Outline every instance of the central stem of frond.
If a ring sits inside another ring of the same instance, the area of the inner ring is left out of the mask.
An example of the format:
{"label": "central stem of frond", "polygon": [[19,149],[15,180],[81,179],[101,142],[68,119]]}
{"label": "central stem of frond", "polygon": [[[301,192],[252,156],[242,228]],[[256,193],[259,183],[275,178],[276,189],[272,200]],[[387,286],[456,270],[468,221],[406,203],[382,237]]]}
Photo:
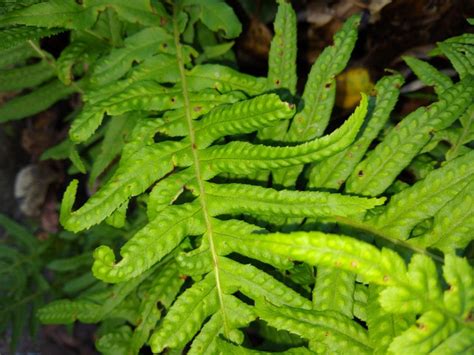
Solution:
{"label": "central stem of frond", "polygon": [[185,116],[188,128],[191,148],[193,159],[196,178],[199,188],[199,198],[206,227],[210,250],[212,255],[213,263],[213,269],[216,281],[216,285],[223,321],[224,335],[229,335],[229,328],[225,311],[223,294],[220,279],[218,256],[213,237],[213,229],[211,217],[208,212],[204,182],[202,178],[199,155],[196,143],[195,132],[193,124],[192,112],[188,92],[186,73],[185,70],[183,52],[180,40],[180,35],[177,16],[179,12],[179,7],[175,3],[173,10],[173,24],[174,40],[176,48],[176,53],[180,74],[180,78],[184,104]]}

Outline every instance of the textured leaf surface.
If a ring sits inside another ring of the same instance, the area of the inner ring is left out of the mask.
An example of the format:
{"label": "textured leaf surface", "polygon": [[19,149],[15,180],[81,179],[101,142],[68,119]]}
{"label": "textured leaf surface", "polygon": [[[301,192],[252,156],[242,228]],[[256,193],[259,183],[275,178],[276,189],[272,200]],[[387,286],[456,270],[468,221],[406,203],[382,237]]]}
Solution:
{"label": "textured leaf surface", "polygon": [[371,353],[371,346],[366,330],[355,322],[336,312],[328,311],[305,310],[287,307],[278,307],[267,305],[257,307],[257,311],[260,317],[272,325],[280,329],[286,329],[305,338],[313,340],[318,342],[319,351],[330,352],[340,352],[355,351],[363,353]]}
{"label": "textured leaf surface", "polygon": [[347,181],[346,190],[350,192],[358,192],[365,195],[375,196],[381,193],[394,181],[397,176],[412,160],[429,141],[431,137],[430,132],[443,129],[451,125],[467,108],[471,103],[474,92],[473,78],[470,77],[445,90],[440,100],[426,108],[419,108],[400,122],[375,149],[372,154],[360,163]]}
{"label": "textured leaf surface", "polygon": [[326,188],[339,189],[353,171],[355,167],[362,159],[369,147],[371,143],[376,137],[387,121],[397,101],[399,93],[399,88],[403,82],[403,78],[399,75],[393,75],[381,79],[375,86],[376,97],[375,102],[375,107],[369,111],[367,118],[368,122],[366,126],[361,129],[362,131],[359,136],[349,147],[331,157],[325,159],[311,167],[309,178],[309,187],[322,187]]}
{"label": "textured leaf surface", "polygon": [[473,162],[474,152],[470,153],[451,161],[441,168],[434,170],[424,179],[412,186],[395,195],[390,201],[382,213],[369,220],[369,223],[383,230],[394,238],[404,240],[408,238],[413,227],[418,223],[427,218],[433,217],[439,210],[459,193],[472,181],[472,175],[474,172],[474,166]]}

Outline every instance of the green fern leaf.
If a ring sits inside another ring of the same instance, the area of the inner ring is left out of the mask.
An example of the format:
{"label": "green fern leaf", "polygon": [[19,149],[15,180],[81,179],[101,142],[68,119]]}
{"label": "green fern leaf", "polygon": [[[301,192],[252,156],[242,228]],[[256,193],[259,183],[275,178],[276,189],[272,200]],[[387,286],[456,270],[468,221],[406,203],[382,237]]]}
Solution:
{"label": "green fern leaf", "polygon": [[117,317],[122,318],[120,315],[120,309],[116,306],[120,306],[125,299],[145,278],[151,274],[153,269],[126,283],[116,285],[111,289],[93,296],[89,299],[85,298],[72,301],[70,300],[57,300],[41,308],[38,312],[38,316],[43,323],[48,324],[70,324],[77,320],[87,323],[95,323],[107,317]]}
{"label": "green fern leaf", "polygon": [[70,0],[51,0],[47,2],[43,2],[7,13],[0,20],[0,26],[11,25],[23,25],[49,28],[60,27],[71,29],[82,29],[91,27],[95,21],[96,15],[93,9],[85,9],[74,1]]}
{"label": "green fern leaf", "polygon": [[363,157],[372,142],[376,137],[387,121],[397,101],[399,93],[399,88],[403,82],[403,78],[399,75],[393,75],[381,79],[375,86],[376,98],[375,106],[373,110],[369,112],[367,126],[363,128],[359,138],[350,146],[337,154],[318,163],[312,166],[309,176],[309,187],[322,187],[326,188],[339,189],[352,172]]}
{"label": "green fern leaf", "polygon": [[[248,213],[263,217],[266,216],[278,215],[288,217],[332,216],[335,215],[345,216],[358,213],[374,207],[383,203],[385,199],[366,199],[357,197],[319,192],[281,191],[277,191],[269,188],[240,184],[227,184],[219,185],[217,184],[205,183],[206,193],[209,198],[208,208],[211,214],[216,215],[221,214],[244,213]],[[228,200],[228,196],[233,196],[232,200]]]}
{"label": "green fern leaf", "polygon": [[348,120],[339,128],[329,135],[311,141],[300,145],[285,147],[273,147],[256,145],[240,142],[231,142],[226,145],[210,147],[201,155],[204,165],[207,169],[242,174],[250,173],[256,170],[267,170],[313,162],[332,155],[347,147],[354,139],[359,129],[366,114],[368,102],[366,96],[363,96],[361,103]]}
{"label": "green fern leaf", "polygon": [[404,285],[390,287],[382,291],[380,299],[382,307],[392,313],[414,313],[418,314],[427,308],[430,304],[434,304],[442,300],[441,291],[434,262],[429,258],[423,255],[414,255],[410,263],[406,281],[411,286],[408,288]]}
{"label": "green fern leaf", "polygon": [[355,275],[346,271],[336,270],[331,268],[319,267],[317,270],[316,285],[313,291],[313,301],[314,309],[322,311],[327,310],[333,310],[341,313],[350,318],[352,317],[353,299],[355,284]]}
{"label": "green fern leaf", "polygon": [[297,52],[296,43],[296,15],[291,5],[283,1],[280,1],[277,14],[274,22],[275,34],[272,41],[269,56],[269,63],[268,82],[267,87],[270,89],[276,89],[281,88],[288,89],[291,94],[295,94],[297,77],[296,74],[296,56]]}
{"label": "green fern leaf", "polygon": [[472,239],[474,228],[474,184],[472,181],[450,201],[443,206],[434,216],[433,226],[431,230],[418,237],[409,239],[409,243],[426,248],[430,247],[440,249],[446,254],[452,254],[457,249],[465,248]]}
{"label": "green fern leaf", "polygon": [[435,92],[439,96],[448,88],[453,85],[451,79],[445,74],[439,71],[429,63],[423,61],[413,57],[405,56],[403,59],[416,75],[421,80],[426,84],[430,86],[434,86]]}
{"label": "green fern leaf", "polygon": [[160,331],[153,334],[150,340],[153,352],[158,353],[168,346],[174,348],[184,346],[200,328],[206,318],[216,312],[219,308],[219,301],[214,280],[214,276],[211,272],[201,281],[196,283],[181,295],[170,310],[160,327]]}
{"label": "green fern leaf", "polygon": [[265,90],[265,84],[266,82],[264,78],[258,78],[245,74],[239,72],[231,68],[215,64],[204,64],[195,66],[193,69],[186,73],[188,85],[189,89],[195,91],[201,90],[207,88],[214,88],[220,92],[224,93],[236,90],[242,91],[250,95],[257,95],[263,93]]}
{"label": "green fern leaf", "polygon": [[238,36],[242,30],[240,22],[231,8],[221,0],[182,0],[182,6],[198,6],[200,10],[199,16],[203,24],[208,27],[211,31],[216,32],[222,30],[225,38],[234,38]]}
{"label": "green fern leaf", "polygon": [[0,91],[14,91],[36,86],[39,85],[55,76],[55,72],[49,64],[45,61],[41,61],[36,64],[29,65],[22,67],[6,70],[0,70]]}
{"label": "green fern leaf", "polygon": [[[321,136],[327,127],[334,103],[336,89],[335,76],[341,72],[347,64],[357,38],[357,28],[360,20],[360,16],[353,16],[345,22],[342,28],[335,36],[334,41],[334,45],[325,49],[321,54],[313,65],[306,84],[302,99],[303,109],[295,117],[284,139],[285,141],[296,142],[303,142]],[[273,173],[275,182],[287,187],[292,187],[302,169],[284,169]]]}
{"label": "green fern leaf", "polygon": [[58,79],[66,85],[71,85],[73,78],[72,73],[72,69],[75,63],[82,58],[88,56],[88,45],[86,42],[78,41],[74,41],[64,49],[59,57],[56,62],[56,67],[57,71]]}
{"label": "green fern leaf", "polygon": [[467,34],[462,36],[452,38],[446,41],[438,43],[438,47],[441,51],[451,62],[453,66],[459,75],[461,79],[463,79],[469,76],[474,74],[474,66],[471,59],[474,52],[471,47],[474,42],[474,36],[471,34]]}
{"label": "green fern leaf", "polygon": [[473,79],[469,77],[444,91],[443,95],[440,100],[426,108],[421,108],[410,114],[396,126],[390,132],[385,138],[366,159],[359,163],[347,182],[346,191],[365,195],[374,196],[378,195],[387,189],[397,176],[421,150],[429,141],[431,137],[430,132],[441,130],[449,126],[462,115],[471,103],[474,90]]}
{"label": "green fern leaf", "polygon": [[[193,217],[200,212],[200,206],[195,204],[188,204],[180,206],[172,206],[167,209],[156,218],[135,234],[133,239],[124,245],[121,249],[122,260],[115,265],[115,257],[113,252],[108,246],[102,246],[96,249],[94,253],[94,257],[95,261],[92,268],[94,275],[99,279],[109,282],[115,283],[125,281],[136,275],[139,275],[149,268],[177,247],[180,242],[188,235],[199,234],[204,232],[203,220]],[[150,241],[154,240],[153,247],[150,249]],[[135,255],[138,251],[140,255]]]}
{"label": "green fern leaf", "polygon": [[163,29],[159,27],[149,27],[125,39],[123,48],[112,49],[109,55],[103,57],[95,63],[91,80],[91,84],[99,86],[106,84],[118,79],[128,72],[133,62],[141,62],[146,58],[152,56],[159,48],[160,44],[167,40],[171,40],[171,35]]}
{"label": "green fern leaf", "polygon": [[58,80],[54,80],[40,87],[31,93],[11,99],[0,107],[0,122],[15,120],[31,116],[45,110],[53,104],[69,95],[77,90],[76,88],[66,86]]}
{"label": "green fern leaf", "polygon": [[[16,65],[19,63],[23,63],[26,59],[31,58],[37,57],[38,54],[29,43],[25,42],[17,45],[11,48],[5,49],[0,49],[0,68],[8,67],[12,65]],[[36,45],[36,43],[32,43]]]}
{"label": "green fern leaf", "polygon": [[369,339],[368,334],[364,328],[345,316],[337,312],[331,311],[322,311],[308,310],[286,307],[277,307],[269,304],[256,306],[259,317],[278,329],[286,329],[293,333],[317,343],[317,352],[336,352],[344,353],[356,351],[362,353],[372,353],[372,348]]}
{"label": "green fern leaf", "polygon": [[1,28],[0,24],[0,38],[2,39],[0,42],[0,49],[10,49],[13,47],[21,46],[25,41],[35,41],[41,38],[51,36],[65,31],[64,29],[56,28],[40,28],[32,26],[13,26],[5,28]]}
{"label": "green fern leaf", "polygon": [[[215,313],[207,323],[203,327],[192,343],[189,352],[190,355],[211,354],[217,353],[221,349],[219,341],[219,335],[224,333],[224,326],[222,312],[218,313]],[[232,325],[233,330],[231,331],[233,340],[239,343],[243,342],[243,335],[237,329],[246,325],[256,318],[255,314],[249,306],[234,297],[224,296],[226,306],[230,310],[226,314],[226,321]]]}
{"label": "green fern leaf", "polygon": [[[281,89],[288,90],[290,94],[294,95],[296,91],[296,84],[297,80],[296,71],[296,56],[297,52],[296,43],[296,15],[291,5],[285,2],[280,2],[274,24],[275,34],[272,40],[269,55],[269,65],[267,84],[267,89]],[[261,130],[258,134],[258,138],[263,141],[266,140],[283,140],[290,122],[282,122],[282,123]]]}
{"label": "green fern leaf", "polygon": [[471,268],[466,259],[462,259],[452,255],[447,255],[445,265],[443,269],[444,278],[449,285],[449,289],[444,294],[444,301],[446,308],[450,310],[453,313],[462,317],[465,321],[469,321],[470,313],[474,306],[474,276]]}
{"label": "green fern leaf", "polygon": [[174,263],[168,263],[165,268],[162,268],[158,275],[154,278],[148,289],[144,291],[143,300],[138,311],[140,317],[138,326],[134,330],[128,345],[132,353],[139,353],[140,348],[146,343],[149,337],[150,333],[155,327],[162,314],[155,305],[158,300],[163,306],[168,308],[176,297],[184,281],[180,276],[177,268]]}
{"label": "green fern leaf", "polygon": [[334,39],[334,45],[325,49],[318,58],[314,64],[309,75],[302,98],[304,105],[302,112],[297,114],[288,132],[288,140],[292,142],[297,142],[306,141],[322,135],[327,126],[334,102],[335,94],[335,81],[334,77],[342,71],[346,66],[356,41],[357,37],[357,28],[360,21],[360,16],[353,16],[346,21],[341,29],[336,35]]}
{"label": "green fern leaf", "polygon": [[[446,337],[454,336],[457,332],[457,326],[455,320],[450,319],[441,312],[437,311],[429,311],[424,314],[417,320],[417,324],[410,328],[401,335],[394,339],[388,350],[394,353],[404,352],[416,354],[423,354],[430,353],[439,346]],[[474,333],[473,331],[466,328],[464,331],[467,332],[467,336],[471,339],[470,346],[474,345],[472,341]],[[447,354],[452,354],[452,352],[448,350]]]}
{"label": "green fern leaf", "polygon": [[129,326],[124,325],[117,329],[111,332],[104,335],[97,340],[96,345],[97,349],[104,355],[127,355],[130,342],[131,334],[131,330]]}
{"label": "green fern leaf", "polygon": [[406,240],[409,236],[411,231],[415,225],[424,220],[433,216],[468,185],[472,182],[472,175],[474,172],[474,165],[471,163],[474,156],[474,151],[449,162],[444,166],[429,173],[425,179],[420,181],[411,187],[404,190],[394,196],[381,214],[369,219],[369,223],[375,226],[396,239]]}
{"label": "green fern leaf", "polygon": [[367,311],[367,324],[369,332],[369,336],[375,348],[374,352],[377,354],[383,354],[387,353],[388,348],[394,338],[401,334],[404,331],[414,322],[414,317],[405,315],[386,313],[379,303],[379,297],[382,287],[374,285],[369,285],[369,295]]}

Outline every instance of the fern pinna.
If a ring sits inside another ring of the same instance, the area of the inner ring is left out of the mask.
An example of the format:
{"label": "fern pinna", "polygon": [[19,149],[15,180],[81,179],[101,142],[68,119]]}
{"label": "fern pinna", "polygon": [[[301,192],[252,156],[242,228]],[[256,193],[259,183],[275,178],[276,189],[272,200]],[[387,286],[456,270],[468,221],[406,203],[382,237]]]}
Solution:
{"label": "fern pinna", "polygon": [[[345,68],[357,38],[358,15],[350,18],[335,36],[334,45],[325,49],[314,63],[301,98],[296,93],[296,16],[289,3],[280,0],[270,53],[268,78],[257,78],[215,63],[207,64],[210,45],[222,57],[231,44],[218,42],[238,35],[241,27],[231,9],[222,1],[127,2],[118,0],[73,2],[52,0],[7,12],[0,20],[6,30],[41,31],[67,29],[79,32],[61,56],[69,74],[81,52],[97,59],[91,71],[80,72],[84,104],[71,124],[69,147],[103,138],[102,152],[90,169],[95,179],[110,165],[98,191],[80,208],[73,210],[78,181],[73,181],[66,191],[61,208],[61,223],[75,233],[105,221],[117,227],[125,225],[128,210],[138,209],[145,202],[148,222],[122,245],[119,262],[110,246],[96,248],[92,270],[97,278],[113,285],[88,292],[73,300],[54,301],[39,311],[43,323],[102,322],[97,348],[104,353],[137,353],[144,344],[149,344],[153,352],[171,351],[195,353],[243,353],[276,350],[291,353],[466,353],[474,348],[472,310],[474,300],[473,271],[464,256],[472,235],[473,154],[472,149],[473,82],[471,60],[472,34],[444,41],[433,54],[446,55],[460,75],[454,81],[423,61],[406,58],[408,64],[424,83],[434,86],[439,99],[426,108],[417,109],[394,126],[390,118],[404,80],[397,72],[380,79],[370,96],[363,94],[358,108],[339,128],[325,135],[335,99],[335,76]],[[105,13],[111,19],[103,29],[126,28],[107,37],[117,45],[104,54],[90,54],[80,32],[95,33]],[[248,337],[249,328],[265,340],[261,347],[253,346]],[[221,31],[210,43],[201,42],[198,32]],[[401,180],[406,171],[416,178],[410,184]],[[120,149],[120,160],[115,167],[112,162]],[[128,208],[132,197],[138,197],[134,207]],[[118,148],[110,148],[119,136]]]}

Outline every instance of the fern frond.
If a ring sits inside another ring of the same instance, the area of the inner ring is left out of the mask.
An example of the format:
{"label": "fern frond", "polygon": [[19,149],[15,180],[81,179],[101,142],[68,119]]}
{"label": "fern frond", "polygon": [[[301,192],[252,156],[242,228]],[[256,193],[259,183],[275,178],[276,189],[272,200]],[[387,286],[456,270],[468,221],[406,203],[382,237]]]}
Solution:
{"label": "fern frond", "polygon": [[121,249],[122,258],[119,263],[115,264],[115,257],[113,252],[108,246],[102,246],[96,249],[94,253],[94,263],[92,269],[95,277],[105,281],[115,283],[124,281],[142,273],[177,247],[184,238],[189,235],[200,234],[205,232],[202,218],[193,217],[201,211],[200,205],[192,204],[188,204],[180,206],[171,206],[135,234],[133,238],[124,245]]}
{"label": "fern frond", "polygon": [[46,109],[56,102],[66,97],[77,90],[76,88],[66,86],[58,80],[54,80],[41,86],[31,93],[11,99],[0,107],[0,122],[4,122],[14,120],[16,120],[36,114]]}
{"label": "fern frond", "polygon": [[[294,118],[288,131],[283,140],[293,142],[303,142],[321,136],[324,132],[328,124],[335,98],[336,87],[335,76],[341,72],[347,64],[357,38],[357,28],[360,20],[359,16],[354,15],[344,23],[343,28],[334,36],[334,45],[325,49],[317,59],[311,69],[304,91],[302,98],[303,109]],[[302,167],[295,169],[284,169],[273,172],[273,177],[276,183],[288,187],[293,187],[299,174],[301,173]]]}
{"label": "fern frond", "polygon": [[92,26],[96,18],[96,14],[93,9],[85,10],[82,6],[71,0],[61,1],[63,0],[51,0],[47,2],[43,2],[27,7],[10,12],[2,16],[0,20],[0,26],[13,25],[22,25],[51,28],[58,27],[72,29],[84,29]]}
{"label": "fern frond", "polygon": [[64,29],[58,28],[40,28],[32,26],[12,26],[5,28],[1,28],[0,24],[0,49],[10,49],[14,47],[20,46],[27,41],[35,41],[41,38],[51,36],[65,31]]}
{"label": "fern frond", "polygon": [[234,38],[238,36],[242,29],[240,22],[231,7],[230,7],[221,0],[184,0],[181,6],[198,6],[200,11],[199,17],[203,24],[212,31],[216,32],[222,30],[225,38]]}
{"label": "fern frond", "polygon": [[269,55],[269,67],[267,88],[274,89],[283,88],[289,90],[290,94],[295,94],[297,78],[296,71],[296,58],[297,50],[296,45],[297,41],[296,36],[296,15],[291,5],[280,0],[274,24],[275,32],[271,45]]}
{"label": "fern frond", "polygon": [[433,225],[431,230],[420,236],[415,238],[409,239],[409,243],[426,248],[430,247],[440,249],[446,254],[454,253],[458,249],[465,248],[472,239],[474,228],[474,182],[467,185],[452,199],[441,208],[434,216]]}
{"label": "fern frond", "polygon": [[411,69],[412,69],[416,76],[426,84],[430,86],[434,86],[434,89],[437,95],[439,96],[448,88],[453,85],[453,84],[449,76],[439,71],[434,67],[430,64],[426,62],[413,57],[404,56],[403,59]]}
{"label": "fern frond", "polygon": [[80,320],[85,323],[95,323],[107,317],[116,317],[121,311],[119,307],[128,295],[133,292],[138,285],[148,276],[152,273],[152,269],[127,283],[116,285],[112,288],[84,299],[70,300],[61,300],[55,301],[41,308],[38,312],[38,316],[43,323],[48,324],[70,324],[77,320]]}
{"label": "fern frond", "polygon": [[329,121],[335,97],[335,81],[334,77],[342,71],[346,66],[357,39],[357,30],[360,20],[360,16],[353,16],[346,21],[341,29],[334,37],[334,45],[326,48],[321,54],[313,65],[306,84],[302,99],[304,106],[302,111],[296,115],[288,132],[288,140],[292,142],[297,142],[306,141],[322,135]]}
{"label": "fern frond", "polygon": [[354,322],[349,318],[337,312],[331,311],[325,311],[307,310],[285,306],[278,307],[268,304],[256,306],[259,317],[278,329],[286,329],[295,334],[312,341],[316,344],[314,350],[320,353],[329,352],[339,352],[344,353],[356,351],[367,354],[372,352],[372,350],[367,331],[361,326]]}
{"label": "fern frond", "polygon": [[124,40],[124,45],[122,48],[112,49],[110,54],[101,58],[95,63],[91,79],[91,84],[95,86],[102,86],[120,78],[128,72],[133,62],[141,62],[145,59],[152,56],[160,48],[160,44],[171,39],[171,35],[166,31],[160,27],[148,27],[135,34],[128,37]]}
{"label": "fern frond", "polygon": [[[281,191],[255,186],[240,184],[224,184],[220,185],[216,184],[205,183],[206,193],[209,198],[208,206],[210,213],[214,215],[221,214],[230,214],[239,212],[253,214],[257,216],[269,216],[276,215],[288,217],[308,217],[312,216],[316,217],[340,215],[345,216],[365,211],[383,203],[385,199],[367,199],[356,197],[320,192]],[[232,200],[228,200],[228,196],[233,196]]]}
{"label": "fern frond", "polygon": [[264,78],[259,78],[246,74],[241,73],[231,68],[215,64],[205,64],[196,66],[188,72],[186,74],[189,89],[195,91],[207,88],[213,88],[223,93],[234,91],[241,91],[246,93],[249,95],[257,95],[263,93],[266,87],[266,82]]}
{"label": "fern frond", "polygon": [[451,62],[453,66],[459,75],[461,79],[463,79],[469,76],[474,74],[474,65],[472,62],[472,56],[474,53],[472,46],[474,42],[474,35],[469,33],[460,36],[451,38],[443,42],[437,43],[439,49]]}
{"label": "fern frond", "polygon": [[205,167],[207,166],[212,170],[225,171],[239,174],[252,172],[256,170],[267,170],[313,162],[334,154],[348,146],[354,139],[359,129],[366,114],[368,102],[366,96],[363,96],[361,103],[348,120],[339,128],[329,135],[311,141],[300,145],[284,147],[274,147],[257,145],[241,142],[232,142],[222,146],[214,146],[207,149],[201,156]]}
{"label": "fern frond", "polygon": [[341,313],[350,318],[352,317],[354,288],[355,288],[355,275],[346,271],[336,270],[331,268],[319,267],[317,270],[316,284],[313,290],[313,301],[314,309],[322,311],[327,310],[333,310]]}
{"label": "fern frond", "polygon": [[55,72],[46,61],[42,61],[35,64],[25,66],[7,70],[0,71],[0,91],[10,91],[21,90],[29,87],[33,87],[39,85],[55,76]]}
{"label": "fern frond", "polygon": [[[269,55],[267,86],[268,89],[279,89],[288,90],[290,94],[295,95],[297,78],[296,73],[296,56],[297,52],[296,43],[296,15],[291,5],[285,2],[280,2],[278,8],[274,24],[275,34],[272,40]],[[283,140],[290,122],[282,122],[282,123],[263,129],[258,132],[258,138],[263,141],[266,140]]]}
{"label": "fern frond", "polygon": [[375,86],[376,97],[375,106],[369,113],[367,118],[368,122],[366,126],[362,128],[360,136],[347,148],[331,157],[325,159],[318,163],[312,165],[309,176],[309,187],[322,187],[326,188],[339,189],[345,181],[354,170],[355,166],[360,162],[368,149],[371,143],[376,137],[387,121],[397,101],[399,93],[399,88],[403,82],[402,76],[398,75],[383,77]]}
{"label": "fern frond", "polygon": [[434,170],[428,174],[426,178],[418,182],[414,185],[402,191],[394,196],[381,214],[369,219],[369,223],[382,230],[396,239],[406,240],[415,225],[427,218],[433,217],[441,208],[454,198],[467,186],[472,182],[472,175],[474,172],[474,165],[471,163],[474,156],[474,151],[471,152],[449,162],[442,167]]}
{"label": "fern frond", "polygon": [[25,42],[17,45],[11,48],[5,49],[0,50],[0,68],[4,69],[3,68],[18,64],[19,63],[23,63],[26,59],[31,58],[37,57],[38,54],[29,43]]}
{"label": "fern frond", "polygon": [[385,138],[366,159],[359,163],[354,171],[347,181],[346,192],[359,193],[365,195],[374,196],[378,195],[387,189],[397,176],[411,161],[431,139],[431,132],[441,130],[449,126],[462,115],[471,103],[474,92],[473,77],[468,77],[444,91],[443,95],[439,101],[426,108],[420,108],[410,114],[391,130]]}
{"label": "fern frond", "polygon": [[66,85],[70,85],[72,82],[72,69],[75,63],[83,57],[87,57],[88,43],[81,41],[74,41],[64,49],[59,57],[56,62],[56,66],[58,78],[62,82]]}
{"label": "fern frond", "polygon": [[375,285],[369,285],[369,296],[367,308],[367,323],[370,339],[375,348],[374,353],[386,353],[391,342],[404,331],[414,322],[415,318],[413,315],[393,314],[385,312],[379,302],[380,293],[383,289],[382,287]]}

